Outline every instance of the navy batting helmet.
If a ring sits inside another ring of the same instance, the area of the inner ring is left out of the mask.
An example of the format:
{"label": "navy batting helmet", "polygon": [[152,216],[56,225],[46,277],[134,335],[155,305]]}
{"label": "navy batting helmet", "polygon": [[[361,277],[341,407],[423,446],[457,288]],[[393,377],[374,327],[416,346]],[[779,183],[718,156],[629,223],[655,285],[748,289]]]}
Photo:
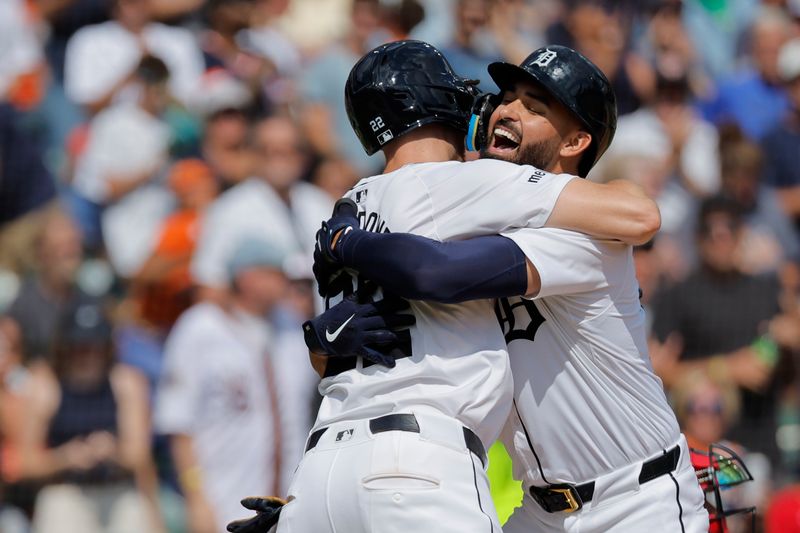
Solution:
{"label": "navy batting helmet", "polygon": [[580,121],[592,137],[592,144],[579,162],[579,175],[585,177],[592,167],[607,149],[613,138],[616,129],[617,117],[616,99],[609,81],[599,68],[578,52],[565,46],[551,45],[536,50],[523,61],[520,66],[502,62],[496,62],[489,65],[488,70],[493,79],[501,90],[512,89],[514,84],[519,81],[532,81],[539,84],[572,112]]}
{"label": "navy batting helmet", "polygon": [[408,40],[381,45],[365,55],[352,69],[345,86],[345,105],[351,125],[368,155],[372,155],[389,141],[424,125],[440,123],[466,133],[472,106],[476,93],[471,83],[457,75],[439,50],[425,42]]}

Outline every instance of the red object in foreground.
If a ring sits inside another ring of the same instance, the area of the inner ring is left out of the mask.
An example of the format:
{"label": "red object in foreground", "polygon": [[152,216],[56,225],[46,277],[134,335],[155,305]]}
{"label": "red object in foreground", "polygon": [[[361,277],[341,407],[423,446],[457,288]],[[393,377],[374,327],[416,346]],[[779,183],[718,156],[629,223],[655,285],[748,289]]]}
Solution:
{"label": "red object in foreground", "polygon": [[755,529],[755,507],[726,510],[723,505],[721,492],[735,486],[753,479],[740,457],[731,449],[720,444],[712,444],[706,452],[694,449],[690,450],[691,461],[697,475],[700,485],[706,496],[706,507],[709,513],[710,524],[709,533],[729,533],[726,518],[733,515],[750,515],[751,531]]}
{"label": "red object in foreground", "polygon": [[775,494],[767,510],[765,517],[765,529],[766,533],[800,533],[800,485],[795,485],[784,489]]}

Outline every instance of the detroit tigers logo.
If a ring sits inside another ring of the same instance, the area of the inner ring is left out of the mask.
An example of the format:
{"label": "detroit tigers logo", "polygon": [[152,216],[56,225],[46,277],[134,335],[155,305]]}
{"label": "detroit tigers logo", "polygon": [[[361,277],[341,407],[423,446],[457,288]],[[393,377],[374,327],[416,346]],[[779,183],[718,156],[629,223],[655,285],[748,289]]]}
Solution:
{"label": "detroit tigers logo", "polygon": [[556,52],[547,49],[540,53],[532,63],[532,65],[537,65],[545,69],[557,56]]}
{"label": "detroit tigers logo", "polygon": [[533,342],[537,331],[541,325],[546,321],[541,314],[533,301],[517,297],[512,299],[504,298],[498,299],[495,304],[495,313],[502,329],[507,344],[515,340],[525,339]]}

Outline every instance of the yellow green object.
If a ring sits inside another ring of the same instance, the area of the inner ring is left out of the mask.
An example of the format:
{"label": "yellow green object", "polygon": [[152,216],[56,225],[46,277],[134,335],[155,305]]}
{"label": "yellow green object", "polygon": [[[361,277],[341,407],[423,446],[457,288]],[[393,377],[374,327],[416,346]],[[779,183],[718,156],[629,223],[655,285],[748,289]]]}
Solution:
{"label": "yellow green object", "polygon": [[768,335],[763,335],[755,340],[751,345],[757,356],[760,360],[770,367],[772,367],[776,365],[780,356],[780,349],[777,343]]}
{"label": "yellow green object", "polygon": [[511,459],[502,443],[498,441],[493,444],[488,453],[489,459],[488,473],[491,495],[494,502],[501,525],[507,521],[515,508],[521,505],[523,494],[521,482],[513,479]]}

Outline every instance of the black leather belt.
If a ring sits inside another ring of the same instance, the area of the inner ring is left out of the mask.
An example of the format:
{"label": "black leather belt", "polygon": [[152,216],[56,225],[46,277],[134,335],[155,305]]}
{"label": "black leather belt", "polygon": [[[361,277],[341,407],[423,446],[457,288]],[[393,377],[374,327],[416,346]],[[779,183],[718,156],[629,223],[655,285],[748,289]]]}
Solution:
{"label": "black leather belt", "polygon": [[[595,487],[595,480],[577,486],[568,483],[560,484],[552,484],[545,487],[530,486],[529,491],[534,500],[547,512],[552,513],[564,511],[570,513],[581,509],[583,504],[592,500]],[[660,456],[643,463],[638,480],[642,484],[652,480],[675,470],[680,457],[680,449],[677,445]]]}
{"label": "black leather belt", "polygon": [[[375,434],[390,431],[403,431],[417,433],[421,431],[416,417],[412,414],[391,414],[369,420],[370,433]],[[486,464],[486,453],[483,445],[479,437],[467,427],[463,427],[463,432],[465,444],[468,450],[474,454],[480,459],[484,468]],[[328,428],[324,427],[312,432],[308,439],[305,451],[307,452],[315,447]]]}

